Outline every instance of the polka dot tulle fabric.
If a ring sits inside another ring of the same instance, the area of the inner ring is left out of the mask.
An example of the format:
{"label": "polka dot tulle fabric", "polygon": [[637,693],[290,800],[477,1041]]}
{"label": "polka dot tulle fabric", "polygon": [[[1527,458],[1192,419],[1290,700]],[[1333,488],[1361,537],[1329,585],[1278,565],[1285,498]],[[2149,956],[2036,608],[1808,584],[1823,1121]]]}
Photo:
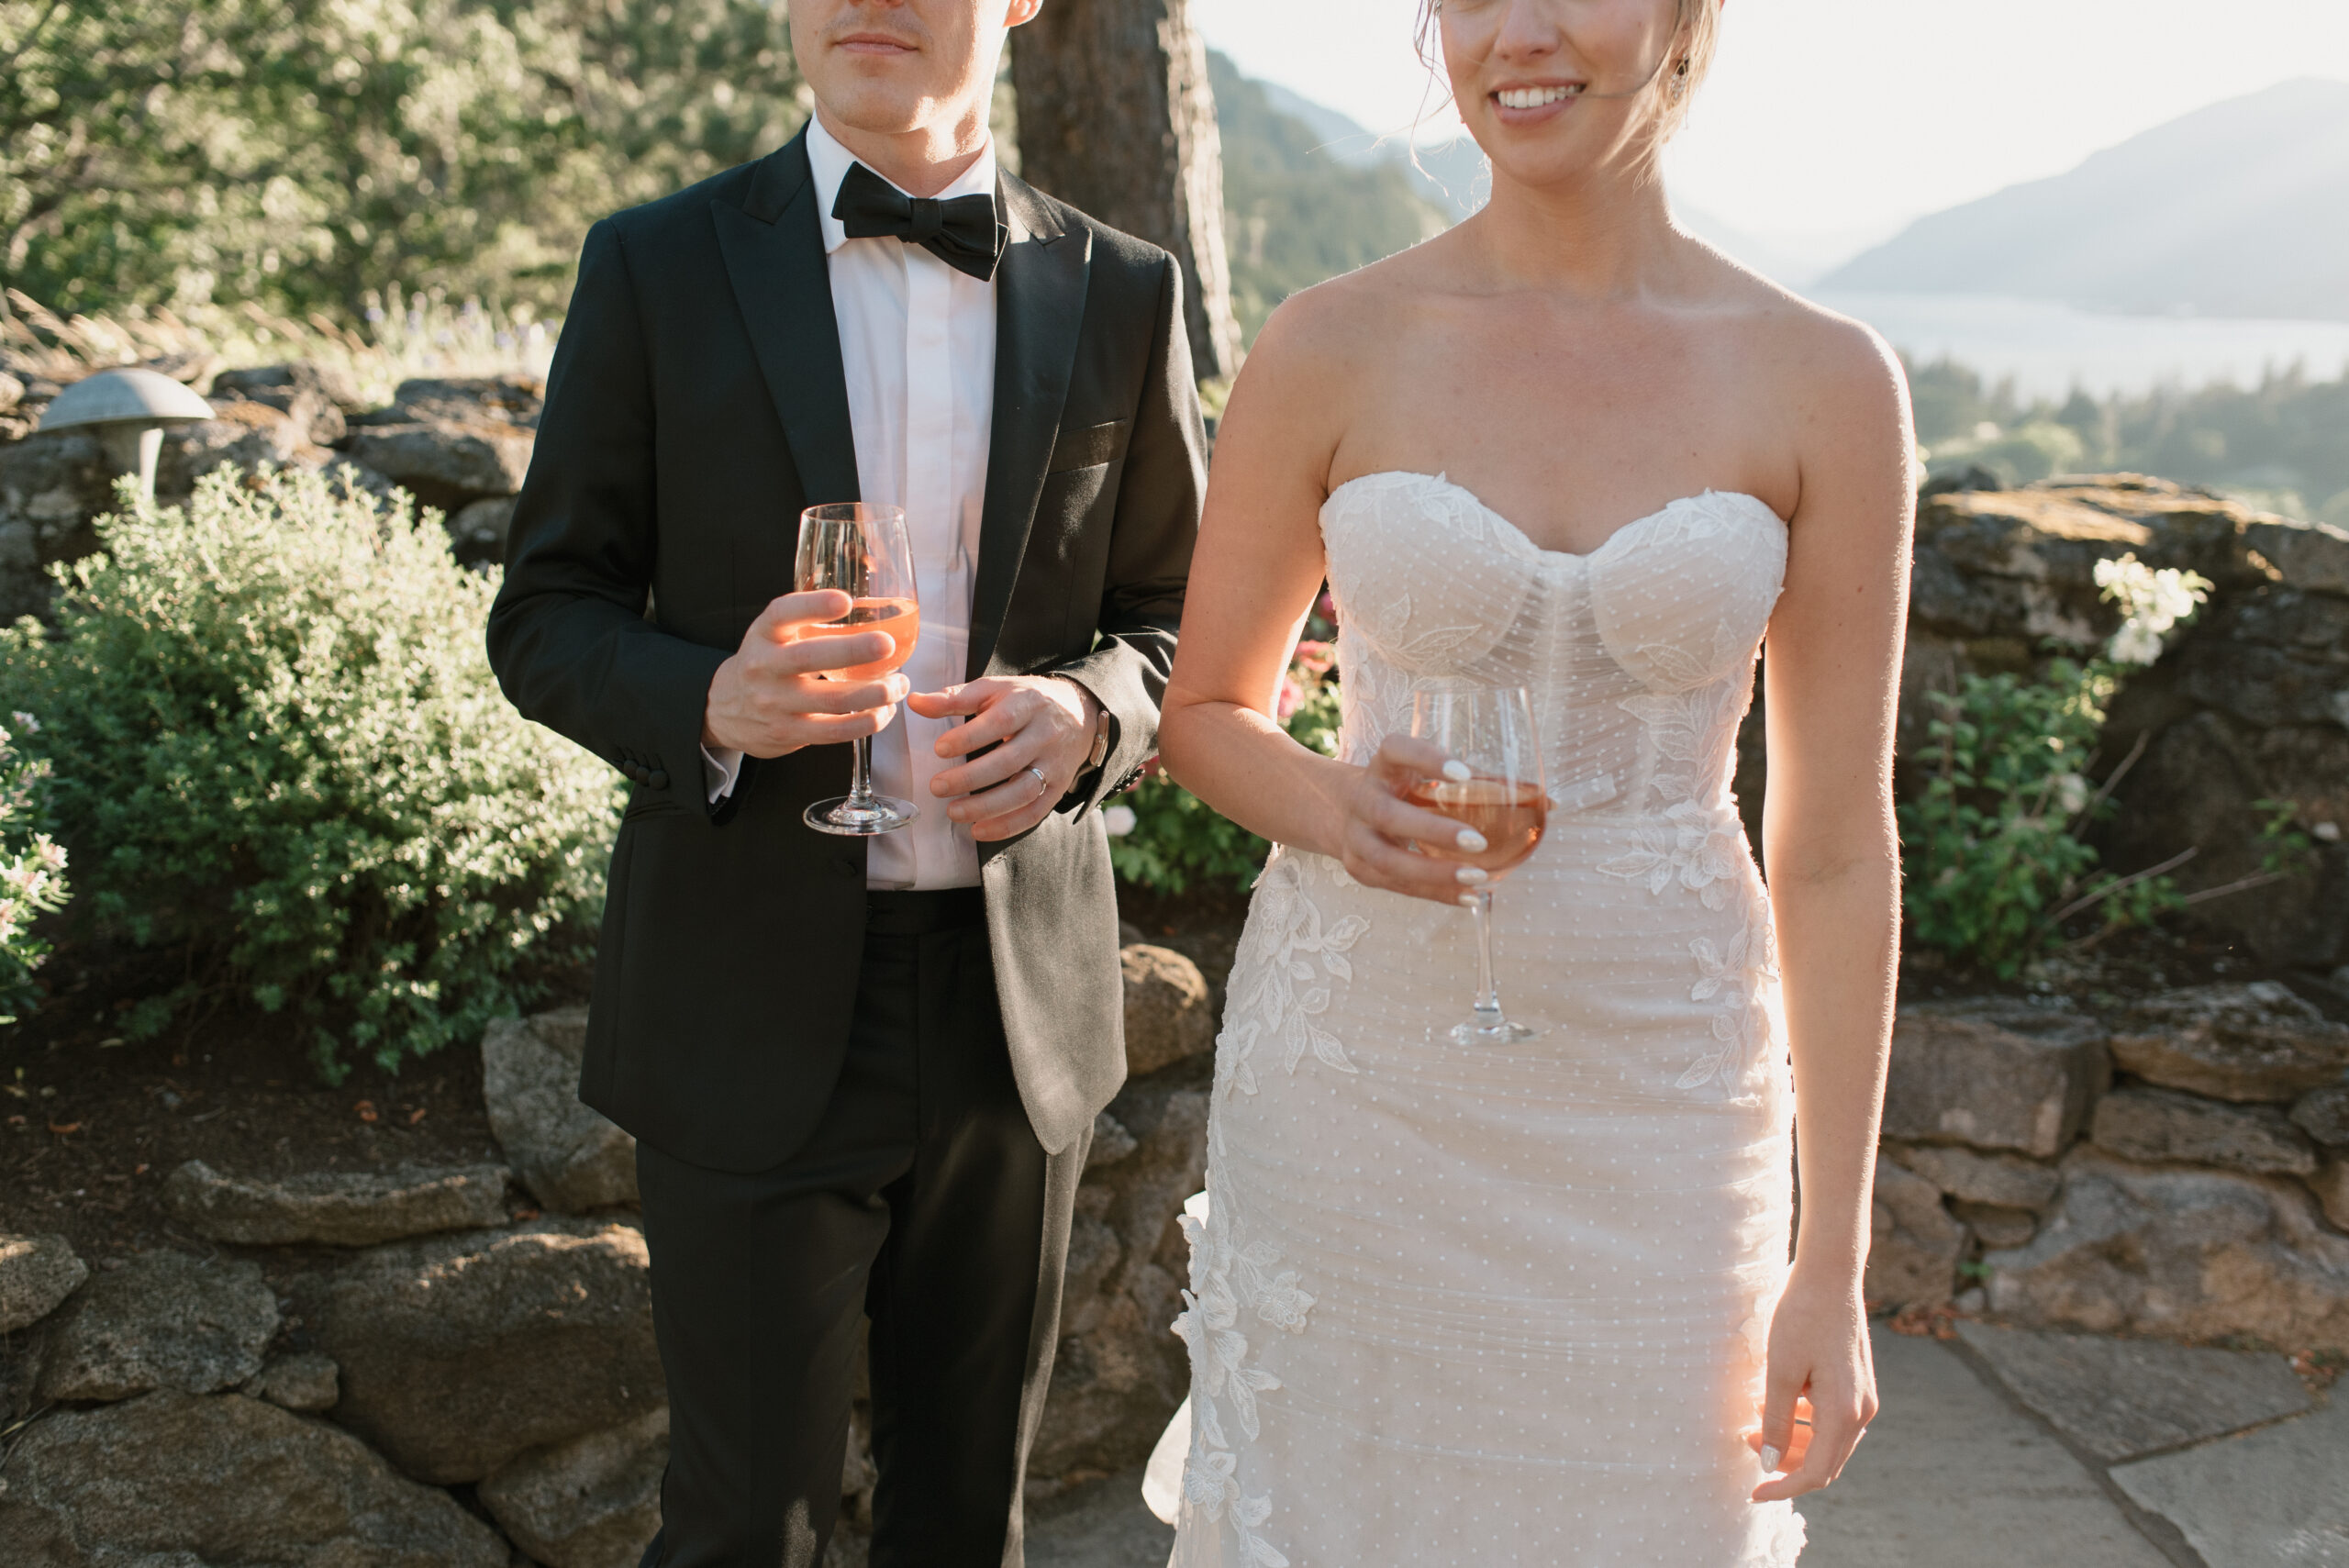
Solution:
{"label": "polka dot tulle fabric", "polygon": [[1547,551],[1445,478],[1396,473],[1360,479],[1333,495],[1321,517],[1330,578],[1340,606],[1345,756],[1360,762],[1408,724],[1415,686],[1457,678],[1529,687],[1542,731],[1553,809],[1545,840],[1496,895],[1497,972],[1505,1003],[1551,1031],[1516,1046],[1461,1047],[1429,1029],[1464,1017],[1475,977],[1471,914],[1362,887],[1330,859],[1277,849],[1254,895],[1216,1056],[1207,1201],[1187,1217],[1193,1274],[1179,1321],[1193,1360],[1191,1443],[1183,1471],[1174,1568],[1782,1568],[1799,1554],[1803,1527],[1788,1505],[1747,1502],[1763,1472],[1742,1436],[1757,1422],[1766,1325],[1783,1284],[1790,1218],[1790,1103],[1767,901],[1730,795],[1735,737],[1787,558],[1785,525],[1753,497],[1707,493],[1631,524],[1587,556]]}

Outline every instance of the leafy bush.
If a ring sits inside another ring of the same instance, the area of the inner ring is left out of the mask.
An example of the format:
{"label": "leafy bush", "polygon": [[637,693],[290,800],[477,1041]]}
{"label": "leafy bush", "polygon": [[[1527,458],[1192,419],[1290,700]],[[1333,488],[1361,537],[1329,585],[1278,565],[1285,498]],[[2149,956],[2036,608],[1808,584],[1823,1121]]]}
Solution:
{"label": "leafy bush", "polygon": [[[67,852],[40,828],[45,819],[50,773],[47,762],[17,752],[9,730],[0,728],[0,1026],[15,1022],[18,1014],[32,1009],[39,996],[32,973],[48,955],[48,944],[31,935],[30,927],[38,916],[64,907],[69,893],[64,876]],[[20,712],[12,716],[19,728],[36,734],[40,727],[32,715]]]}
{"label": "leafy bush", "polygon": [[185,979],[130,1010],[125,1033],[152,1034],[193,1003],[239,989],[270,1010],[291,1006],[314,1024],[316,1062],[331,1082],[343,1075],[345,1046],[367,1052],[387,1071],[512,1012],[532,994],[526,965],[575,959],[599,905],[603,854],[621,798],[610,771],[577,748],[518,718],[495,686],[481,638],[495,582],[455,566],[437,519],[347,491],[321,475],[207,475],[184,511],[140,507],[126,485],[123,513],[98,522],[102,553],[53,570],[61,586],[54,640],[28,617],[6,635],[0,705],[40,713],[39,748],[54,767],[54,814],[95,920],[108,933],[182,957]]}
{"label": "leafy bush", "polygon": [[2129,669],[2155,662],[2169,631],[2194,614],[2211,585],[2195,573],[2152,570],[2126,556],[2099,563],[2097,577],[2106,597],[2121,605],[2125,618],[2102,656],[2085,664],[2056,659],[2043,680],[2029,683],[2012,674],[1964,676],[1958,692],[1932,695],[1943,712],[1928,730],[1939,746],[1924,759],[1929,773],[1922,795],[1898,807],[1904,850],[1905,903],[1910,934],[1921,944],[1972,961],[2009,979],[2061,940],[2063,921],[2101,906],[2105,930],[2147,923],[2185,902],[2162,868],[2124,877],[2099,872],[2098,851],[2081,835],[2110,812],[2119,768],[2096,790],[2087,778],[2110,702]]}
{"label": "leafy bush", "polygon": [[[1120,878],[1163,894],[1181,894],[1194,882],[1222,882],[1244,889],[1252,884],[1270,851],[1268,842],[1226,818],[1152,764],[1142,783],[1110,811],[1112,861]],[[1284,682],[1278,714],[1290,736],[1326,755],[1336,755],[1340,720],[1337,684],[1330,642],[1311,639],[1299,642]]]}

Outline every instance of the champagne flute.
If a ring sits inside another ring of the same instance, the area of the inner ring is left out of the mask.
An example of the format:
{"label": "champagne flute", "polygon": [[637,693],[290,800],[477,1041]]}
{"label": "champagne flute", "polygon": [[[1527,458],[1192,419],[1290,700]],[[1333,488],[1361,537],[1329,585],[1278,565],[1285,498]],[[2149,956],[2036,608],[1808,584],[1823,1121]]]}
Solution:
{"label": "champagne flute", "polygon": [[[901,667],[915,651],[921,620],[904,510],[892,506],[850,504],[812,506],[800,516],[795,583],[797,591],[839,590],[851,595],[853,606],[841,621],[808,627],[803,636],[834,636],[879,631],[892,639],[891,651],[880,660],[823,673],[825,679],[857,682],[879,679]],[[872,785],[871,737],[854,740],[851,794],[818,802],[806,809],[804,820],[816,830],[839,836],[873,837],[904,828],[917,819],[919,809],[909,801],[876,794]]]}
{"label": "champagne flute", "polygon": [[1453,763],[1442,777],[1419,781],[1406,795],[1412,803],[1441,814],[1482,835],[1487,848],[1458,857],[1494,877],[1464,897],[1474,907],[1478,954],[1478,991],[1470,1018],[1457,1026],[1430,1031],[1464,1045],[1499,1044],[1534,1039],[1547,1031],[1544,1026],[1508,1019],[1502,1011],[1493,973],[1491,925],[1494,887],[1500,876],[1530,857],[1544,833],[1548,806],[1540,742],[1528,692],[1524,688],[1448,684],[1414,693],[1411,735],[1440,746]]}

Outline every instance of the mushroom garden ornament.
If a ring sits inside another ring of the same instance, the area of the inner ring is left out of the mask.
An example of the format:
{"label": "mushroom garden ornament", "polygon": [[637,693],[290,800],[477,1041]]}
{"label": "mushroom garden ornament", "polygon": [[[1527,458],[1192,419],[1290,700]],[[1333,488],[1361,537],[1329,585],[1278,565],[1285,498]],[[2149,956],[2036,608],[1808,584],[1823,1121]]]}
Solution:
{"label": "mushroom garden ornament", "polygon": [[184,384],[157,372],[139,367],[122,367],[98,372],[65,388],[48,406],[38,428],[44,432],[81,427],[94,427],[113,468],[137,473],[142,499],[152,502],[163,429],[169,426],[211,419],[214,411],[206,401]]}

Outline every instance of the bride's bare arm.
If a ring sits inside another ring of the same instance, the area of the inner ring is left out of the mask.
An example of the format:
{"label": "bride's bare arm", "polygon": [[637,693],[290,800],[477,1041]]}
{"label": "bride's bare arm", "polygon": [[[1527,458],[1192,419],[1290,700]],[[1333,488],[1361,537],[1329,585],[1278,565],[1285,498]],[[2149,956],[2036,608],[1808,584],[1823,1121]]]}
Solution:
{"label": "bride's bare arm", "polygon": [[1447,842],[1460,829],[1447,819],[1405,804],[1397,791],[1442,769],[1442,752],[1407,739],[1389,741],[1367,770],[1320,756],[1292,740],[1275,718],[1281,677],[1326,571],[1318,519],[1343,420],[1343,312],[1319,290],[1285,304],[1264,329],[1233,390],[1218,435],[1213,472],[1188,588],[1178,651],[1161,710],[1162,761],[1174,777],[1216,809],[1264,838],[1338,858],[1366,884],[1450,903],[1462,893],[1460,866],[1406,848],[1408,841]]}
{"label": "bride's bare arm", "polygon": [[[1787,1472],[1755,1491],[1758,1501],[1795,1496],[1831,1482],[1877,1407],[1860,1287],[1870,1232],[1872,1177],[1897,977],[1899,862],[1890,778],[1914,509],[1905,379],[1888,350],[1856,328],[1819,324],[1811,395],[1798,401],[1801,484],[1784,594],[1770,623],[1765,666],[1768,774],[1764,839],[1780,951],[1796,1089],[1802,1211],[1792,1275],[1771,1332],[1761,1444],[1776,1451]],[[1798,1399],[1809,1400],[1814,1424],[1806,1435],[1794,1425]]]}

